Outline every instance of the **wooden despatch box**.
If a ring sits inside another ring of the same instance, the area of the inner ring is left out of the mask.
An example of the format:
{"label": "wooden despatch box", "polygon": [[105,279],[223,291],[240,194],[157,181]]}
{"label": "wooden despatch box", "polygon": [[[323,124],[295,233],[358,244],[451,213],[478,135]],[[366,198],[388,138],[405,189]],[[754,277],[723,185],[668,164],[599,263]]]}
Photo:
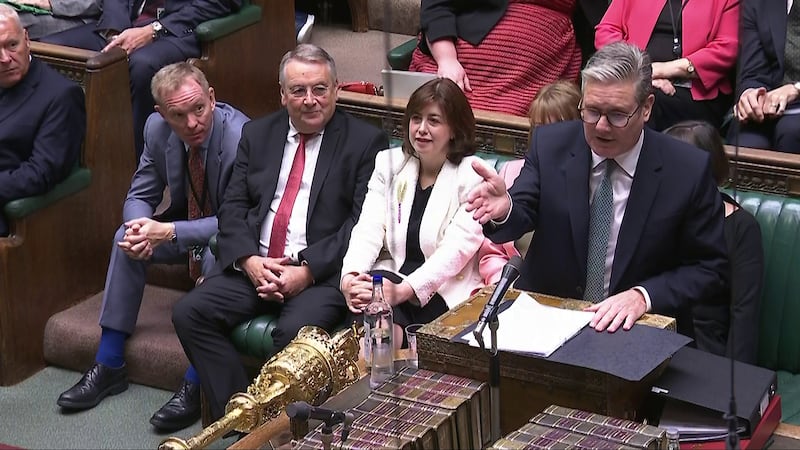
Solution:
{"label": "wooden despatch box", "polygon": [[[631,382],[612,375],[591,369],[572,366],[534,357],[501,351],[499,355],[501,378],[500,386],[501,428],[503,433],[508,433],[524,424],[529,418],[543,410],[549,405],[555,404],[619,418],[635,420],[641,418],[640,409],[652,384],[668,365],[668,359],[638,382]],[[488,351],[450,340],[476,321],[490,296],[494,287],[488,286],[463,303],[422,328],[418,335],[418,347],[419,367],[488,382],[490,359]],[[565,299],[539,294],[531,294],[540,303],[570,309],[581,309],[590,303],[580,300]],[[675,331],[675,319],[658,315],[646,314],[638,323]],[[505,296],[506,300],[516,298],[520,292],[511,288]]]}

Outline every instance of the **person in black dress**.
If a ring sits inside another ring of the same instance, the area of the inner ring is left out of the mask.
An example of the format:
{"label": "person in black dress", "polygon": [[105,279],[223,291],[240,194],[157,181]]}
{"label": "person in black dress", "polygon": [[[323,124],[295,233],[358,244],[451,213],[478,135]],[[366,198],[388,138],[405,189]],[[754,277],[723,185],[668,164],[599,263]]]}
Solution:
{"label": "person in black dress", "polygon": [[[731,356],[739,361],[755,364],[757,360],[758,334],[764,267],[763,248],[760,227],[754,216],[744,209],[728,194],[721,192],[725,212],[724,231],[730,264],[730,276],[728,282],[728,297],[698,304],[694,309],[695,341],[699,349],[723,356]],[[710,123],[699,121],[684,121],[666,129],[665,133],[688,142],[711,153],[713,175],[720,187],[728,183],[729,166],[722,139],[715,128]]]}

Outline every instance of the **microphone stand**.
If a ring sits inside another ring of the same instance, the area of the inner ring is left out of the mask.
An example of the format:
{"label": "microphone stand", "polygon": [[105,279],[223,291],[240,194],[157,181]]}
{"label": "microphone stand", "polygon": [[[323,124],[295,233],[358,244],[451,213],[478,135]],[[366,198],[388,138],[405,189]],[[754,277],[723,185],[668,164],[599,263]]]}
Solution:
{"label": "microphone stand", "polygon": [[326,421],[325,421],[322,428],[321,433],[321,439],[323,446],[323,450],[331,450],[332,443],[333,439],[333,435],[332,426]]}
{"label": "microphone stand", "polygon": [[490,376],[491,436],[492,442],[495,442],[501,438],[500,417],[500,365],[497,341],[497,331],[499,327],[499,318],[495,309],[492,314],[489,324],[491,342],[490,357]]}
{"label": "microphone stand", "polygon": [[[501,438],[500,415],[500,365],[497,338],[497,331],[499,327],[499,319],[496,306],[490,313],[488,324],[490,331],[490,335],[491,345],[488,351],[490,356],[489,374],[490,396],[491,442],[495,442]],[[474,335],[481,348],[486,350],[483,338],[483,328],[474,330]]]}

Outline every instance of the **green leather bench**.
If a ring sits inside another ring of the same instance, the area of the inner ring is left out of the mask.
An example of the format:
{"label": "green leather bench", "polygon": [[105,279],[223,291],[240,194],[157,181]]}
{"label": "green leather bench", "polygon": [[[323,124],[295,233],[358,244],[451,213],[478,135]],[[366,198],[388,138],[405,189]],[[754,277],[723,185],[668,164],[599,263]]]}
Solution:
{"label": "green leather bench", "polygon": [[59,183],[51,190],[41,195],[23,198],[12,201],[6,204],[3,210],[6,217],[10,220],[19,220],[51,205],[55,203],[59,200],[89,187],[91,180],[91,169],[84,167],[76,167],[63,181]]}
{"label": "green leather bench", "polygon": [[765,260],[765,278],[760,321],[758,365],[777,371],[778,377],[778,392],[782,398],[782,421],[800,426],[800,325],[800,230],[800,199],[757,192],[739,191],[736,195],[742,206],[753,214],[759,222],[762,234]]}

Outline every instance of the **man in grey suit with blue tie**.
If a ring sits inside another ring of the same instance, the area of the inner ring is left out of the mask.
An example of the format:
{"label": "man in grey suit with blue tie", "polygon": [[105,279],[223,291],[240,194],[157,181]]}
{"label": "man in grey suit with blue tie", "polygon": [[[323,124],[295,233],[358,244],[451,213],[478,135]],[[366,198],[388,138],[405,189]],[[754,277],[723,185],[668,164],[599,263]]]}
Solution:
{"label": "man in grey suit with blue tie", "polygon": [[[94,407],[106,396],[123,392],[128,386],[124,355],[125,341],[134,331],[145,283],[145,268],[151,263],[184,263],[190,255],[190,270],[194,265],[201,273],[207,273],[216,262],[207,245],[209,239],[217,230],[217,212],[230,177],[243,125],[249,118],[232,107],[215,101],[213,90],[200,70],[185,61],[161,68],[152,81],[152,92],[156,102],[156,112],[147,121],[144,133],[144,152],[125,201],[123,212],[124,223],[116,234],[107,276],[100,319],[102,334],[95,362],[76,385],[60,395],[58,405],[71,409],[86,409]],[[190,425],[200,417],[199,378],[191,366],[180,389],[149,421],[161,430],[177,430]],[[156,208],[162,201],[165,189],[169,189],[170,205],[160,216],[155,216]]]}

